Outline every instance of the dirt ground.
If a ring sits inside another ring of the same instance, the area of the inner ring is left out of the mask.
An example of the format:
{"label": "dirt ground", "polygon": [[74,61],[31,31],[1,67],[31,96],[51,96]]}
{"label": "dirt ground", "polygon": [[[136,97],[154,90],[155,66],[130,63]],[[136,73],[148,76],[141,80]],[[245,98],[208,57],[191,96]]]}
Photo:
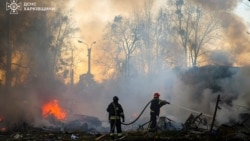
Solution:
{"label": "dirt ground", "polygon": [[[211,134],[212,133],[206,132],[194,131],[190,132],[176,131],[166,131],[154,134],[150,134],[145,132],[140,132],[136,131],[130,132],[125,132],[124,134],[126,137],[120,140],[125,141],[184,141],[182,140],[189,141],[232,141],[237,140],[242,141],[246,141],[250,139],[249,136],[243,136],[241,137],[234,133],[229,131],[224,130],[224,132],[219,133],[219,132]],[[0,132],[0,141],[16,141],[14,140],[23,141],[73,141],[71,140],[80,141],[94,141],[103,134],[92,134],[84,132],[69,132],[51,131],[47,131],[40,129],[30,129],[25,131],[19,132],[10,132],[6,131],[4,132]],[[106,136],[98,140],[101,141],[107,141],[111,140],[108,134],[106,134]]]}

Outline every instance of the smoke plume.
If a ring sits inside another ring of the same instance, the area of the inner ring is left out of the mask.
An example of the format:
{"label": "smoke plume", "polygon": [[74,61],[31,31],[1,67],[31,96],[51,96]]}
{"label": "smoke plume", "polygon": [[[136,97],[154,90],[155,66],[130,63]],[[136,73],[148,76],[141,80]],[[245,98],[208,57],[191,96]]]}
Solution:
{"label": "smoke plume", "polygon": [[213,12],[217,13],[217,18],[221,19],[222,23],[221,23],[224,33],[224,35],[226,39],[225,43],[230,45],[226,47],[231,51],[232,56],[234,56],[236,66],[237,65],[248,65],[249,63],[250,62],[245,60],[250,59],[246,56],[249,54],[249,35],[247,35],[247,31],[248,31],[246,24],[240,17],[235,15],[233,11],[239,3],[242,0],[193,0],[194,2],[199,4]]}

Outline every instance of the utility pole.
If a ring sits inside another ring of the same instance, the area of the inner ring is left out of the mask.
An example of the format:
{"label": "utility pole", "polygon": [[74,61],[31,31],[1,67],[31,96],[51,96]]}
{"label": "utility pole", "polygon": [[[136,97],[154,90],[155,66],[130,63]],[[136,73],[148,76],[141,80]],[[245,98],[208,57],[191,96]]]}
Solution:
{"label": "utility pole", "polygon": [[74,68],[73,64],[74,66],[74,58],[73,54],[74,56],[73,52],[73,48],[71,51],[71,64],[70,77],[70,83],[72,87],[74,83],[74,71],[73,66]]}
{"label": "utility pole", "polygon": [[214,113],[211,126],[210,131],[211,134],[213,129],[213,128],[216,116],[217,110],[217,109],[221,109],[220,108],[218,105],[220,101],[220,95],[218,95],[216,104]]}
{"label": "utility pole", "polygon": [[88,48],[88,69],[87,74],[90,75],[91,73],[91,48]]}

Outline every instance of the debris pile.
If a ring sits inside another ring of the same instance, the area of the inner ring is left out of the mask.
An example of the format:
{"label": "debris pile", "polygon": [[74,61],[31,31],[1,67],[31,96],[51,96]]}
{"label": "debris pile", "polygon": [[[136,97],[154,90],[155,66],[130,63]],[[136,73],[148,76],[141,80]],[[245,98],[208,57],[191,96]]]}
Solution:
{"label": "debris pile", "polygon": [[[231,123],[221,125],[217,127],[211,132],[203,126],[207,121],[203,118],[201,114],[197,115],[191,114],[188,118],[184,124],[182,124],[182,129],[178,128],[172,128],[175,126],[172,121],[165,117],[160,117],[158,124],[159,128],[158,132],[153,134],[147,132],[147,127],[141,130],[133,131],[128,131],[124,132],[126,137],[120,140],[127,141],[153,141],[151,140],[160,141],[180,141],[184,140],[189,141],[197,141],[201,140],[214,141],[229,141],[238,140],[245,141],[250,140],[250,114],[245,113],[240,115],[241,119],[240,122],[229,122]],[[92,129],[88,128],[90,130],[67,130],[66,127],[63,132],[58,128],[39,128],[33,127],[25,123],[19,123],[15,127],[5,131],[0,131],[0,140],[54,140],[58,141],[69,140],[76,140],[87,141],[96,140],[99,136],[105,135],[98,131],[91,132]],[[100,124],[99,121],[94,118],[87,117],[91,120],[95,122],[92,124]],[[108,140],[110,135],[106,131],[105,137],[99,140]],[[75,122],[76,120],[72,123],[70,125],[74,124],[80,127],[81,120],[78,118],[79,122]],[[86,121],[86,116],[79,116],[84,118]]]}
{"label": "debris pile", "polygon": [[250,115],[249,113],[245,113],[240,115],[241,121],[241,122],[230,125],[229,124],[225,124],[221,125],[215,133],[221,139],[230,141],[237,140],[245,141],[250,140]]}

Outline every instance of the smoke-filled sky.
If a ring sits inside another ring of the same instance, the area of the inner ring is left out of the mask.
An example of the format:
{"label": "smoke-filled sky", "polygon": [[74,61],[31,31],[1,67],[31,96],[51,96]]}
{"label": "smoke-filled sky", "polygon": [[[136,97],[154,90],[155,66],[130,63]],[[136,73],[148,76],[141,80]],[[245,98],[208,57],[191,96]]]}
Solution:
{"label": "smoke-filled sky", "polygon": [[[94,41],[98,41],[93,47],[93,59],[98,53],[98,48],[102,46],[102,42],[99,42],[102,38],[104,30],[108,23],[112,21],[116,15],[120,15],[128,17],[131,16],[135,9],[142,9],[145,3],[145,0],[136,0],[138,1],[130,0],[102,0],[104,1],[96,0],[73,0],[67,3],[68,7],[73,9],[73,15],[76,21],[76,25],[79,26],[80,30],[76,36],[81,38],[83,41],[89,45]],[[222,48],[232,48],[232,55],[235,61],[237,61],[237,65],[245,65],[249,63],[245,57],[249,55],[246,52],[249,51],[248,47],[249,43],[246,42],[248,37],[246,31],[247,33],[247,23],[246,19],[249,19],[249,8],[245,4],[249,2],[246,0],[240,1],[242,0],[193,0],[194,3],[200,4],[205,8],[214,11],[219,11],[223,10],[227,11],[220,14],[218,18],[223,19],[223,23],[225,31],[224,31],[227,36],[223,43]],[[157,12],[160,8],[165,6],[167,2],[166,0],[152,0],[153,7],[153,11]],[[93,65],[93,73],[97,75],[101,73],[98,66]],[[82,67],[82,72],[87,72],[86,68]],[[95,78],[100,80],[103,78],[97,77]],[[85,57],[87,54],[87,50],[84,55]],[[240,15],[235,15],[234,12]]]}
{"label": "smoke-filled sky", "polygon": [[[114,16],[121,15],[129,16],[133,11],[134,9],[143,8],[143,7],[145,0],[136,0],[138,1],[130,0],[102,0],[104,1],[94,0],[90,1],[86,0],[72,0],[68,6],[69,8],[73,8],[75,12],[74,14],[78,25],[80,26],[81,30],[82,37],[87,41],[91,42],[93,40],[98,40],[100,34],[101,34],[107,23],[112,21],[114,17]],[[243,17],[250,19],[247,13],[246,6],[244,8],[244,3],[238,0],[212,0],[208,1],[204,0],[205,1],[199,0],[193,0],[197,3],[201,4],[207,8],[209,8],[212,10],[219,10],[223,9],[224,10],[226,9],[232,11],[237,7],[237,5],[241,7],[239,8],[238,8],[236,13]],[[154,8],[156,9],[162,7],[168,1],[162,0],[153,0]],[[246,0],[243,2],[247,3]]]}

